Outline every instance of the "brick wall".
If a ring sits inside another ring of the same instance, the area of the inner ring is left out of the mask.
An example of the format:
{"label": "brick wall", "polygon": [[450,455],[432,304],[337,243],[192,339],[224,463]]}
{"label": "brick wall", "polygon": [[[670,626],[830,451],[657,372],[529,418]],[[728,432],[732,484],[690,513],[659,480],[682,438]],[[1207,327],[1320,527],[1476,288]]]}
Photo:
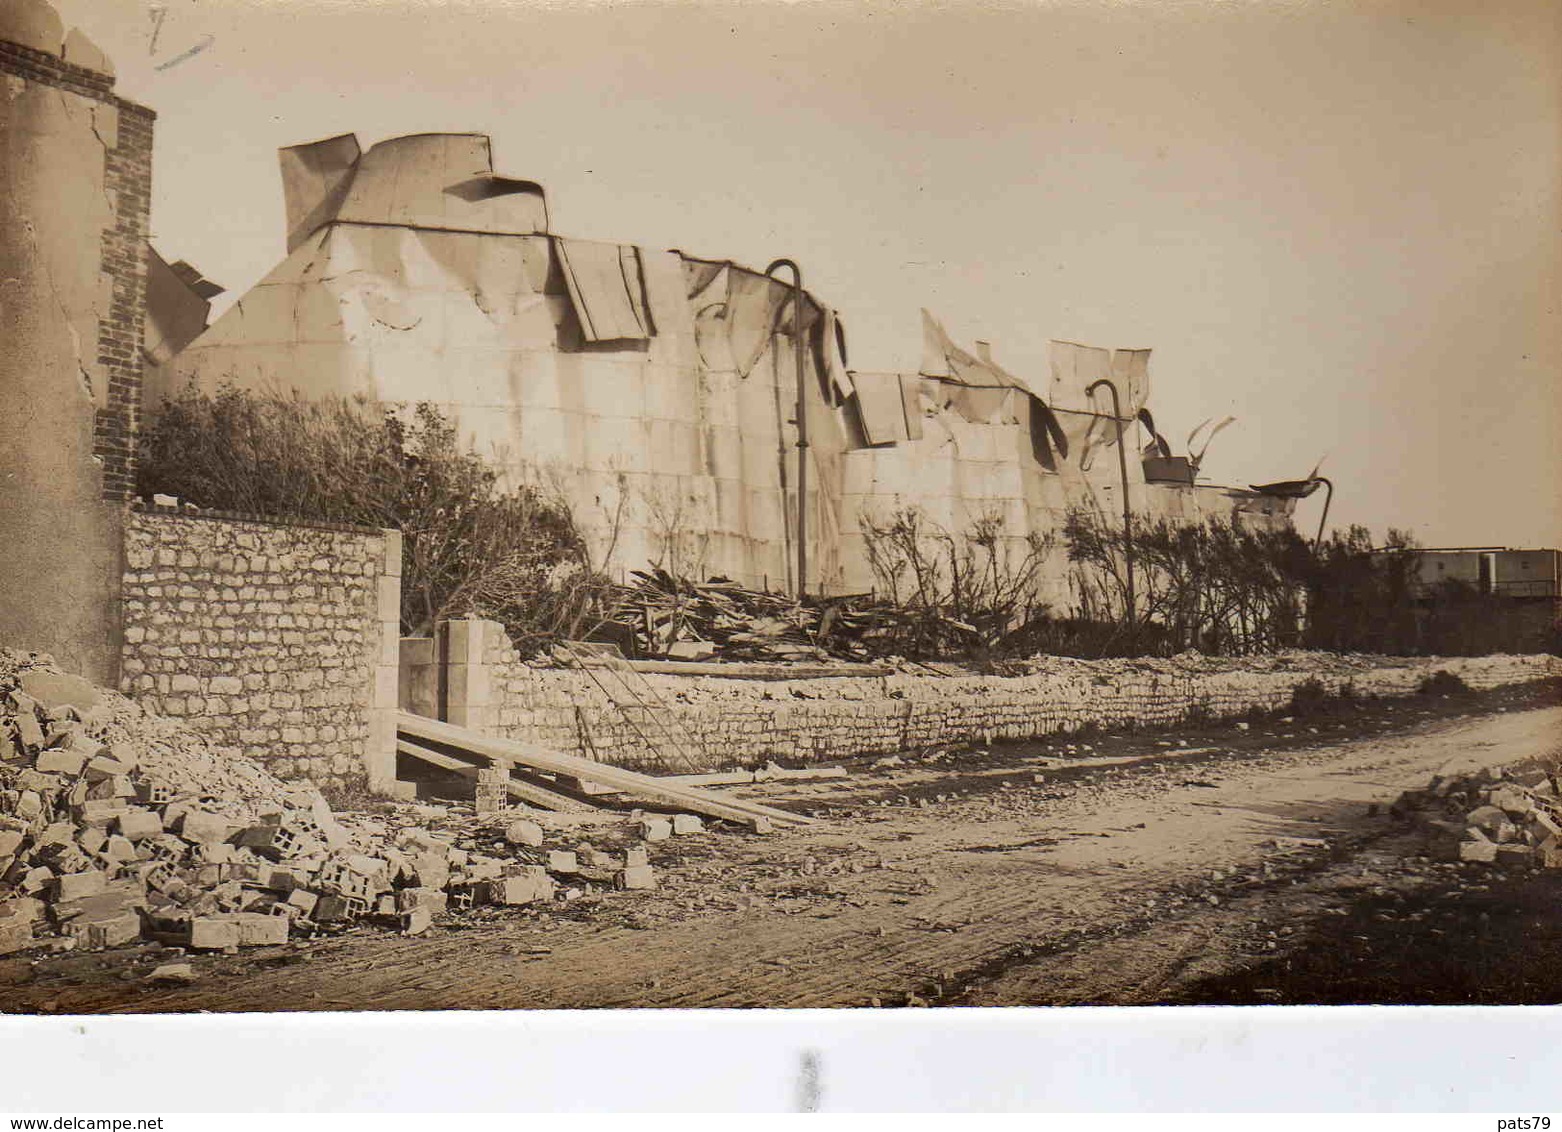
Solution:
{"label": "brick wall", "polygon": [[[1361,695],[1397,696],[1413,694],[1428,673],[1447,668],[1478,689],[1562,675],[1562,660],[1548,656],[1497,656],[1466,658],[1392,658],[1293,653],[1274,657],[1235,659],[1205,658],[1087,661],[1053,658],[1035,662],[1033,674],[1013,677],[909,675],[768,681],[646,674],[643,678],[666,705],[677,726],[693,738],[703,769],[756,764],[769,760],[827,761],[853,753],[885,753],[936,745],[1028,739],[1068,731],[1085,725],[1172,724],[1198,710],[1220,717],[1285,707],[1298,683],[1315,677],[1331,692],[1348,683]],[[590,755],[584,732],[601,757],[622,765],[647,767],[643,743],[586,673],[524,664],[495,623],[468,622],[452,636],[451,671],[462,662],[459,684],[470,690],[464,703],[452,678],[449,717],[490,734],[531,741],[568,753]]]}
{"label": "brick wall", "polygon": [[187,718],[223,748],[252,757],[283,778],[307,777],[319,784],[385,786],[393,778],[401,540],[398,532],[310,526],[157,511],[132,513],[127,529],[124,586],[125,631],[122,690],[163,715]]}
{"label": "brick wall", "polygon": [[94,379],[105,387],[94,390],[95,410],[93,451],[102,463],[102,499],[116,503],[132,497],[134,484],[134,451],[141,396],[142,361],[141,348],[145,315],[146,249],[151,190],[154,111],[113,94],[113,76],[75,64],[49,52],[0,40],[0,73],[47,85],[113,109],[114,114],[102,117],[97,133],[103,149],[103,187],[113,207],[112,221],[96,238],[96,254],[107,294],[98,318]]}

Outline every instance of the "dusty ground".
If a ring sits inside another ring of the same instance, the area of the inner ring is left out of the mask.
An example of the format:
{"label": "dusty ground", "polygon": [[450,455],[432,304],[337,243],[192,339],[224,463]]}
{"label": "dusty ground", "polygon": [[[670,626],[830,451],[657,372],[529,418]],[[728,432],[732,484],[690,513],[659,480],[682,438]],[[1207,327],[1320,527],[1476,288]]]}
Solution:
{"label": "dusty ground", "polygon": [[655,893],[616,893],[537,910],[482,910],[409,940],[366,928],[334,939],[194,960],[201,980],[180,989],[149,985],[143,975],[170,955],[153,944],[104,954],[0,960],[0,1007],[12,1012],[752,1006],[989,1005],[1198,1002],[1562,1002],[1562,876],[1433,863],[1385,810],[1396,795],[1439,770],[1562,758],[1562,699],[1556,684],[1474,695],[1331,707],[1321,714],[1153,733],[903,757],[900,766],[859,759],[849,779],[763,785],[742,792],[822,817],[817,827],[759,837],[718,830],[651,846],[663,887]]}

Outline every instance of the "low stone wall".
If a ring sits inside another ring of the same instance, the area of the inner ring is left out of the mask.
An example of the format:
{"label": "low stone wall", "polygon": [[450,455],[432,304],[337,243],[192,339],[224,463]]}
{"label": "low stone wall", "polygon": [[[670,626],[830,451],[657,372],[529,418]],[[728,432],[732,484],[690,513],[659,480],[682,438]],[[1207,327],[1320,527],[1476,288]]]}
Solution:
{"label": "low stone wall", "polygon": [[[900,674],[885,676],[766,681],[647,674],[638,677],[664,705],[672,727],[689,736],[704,770],[782,760],[821,761],[859,753],[886,753],[938,745],[1030,739],[1083,727],[1170,724],[1196,713],[1227,717],[1287,706],[1297,685],[1313,677],[1332,693],[1349,683],[1359,695],[1398,696],[1414,693],[1428,674],[1446,668],[1477,690],[1562,675],[1562,660],[1548,656],[1497,656],[1466,658],[1394,658],[1292,653],[1271,657],[1228,659],[1192,656],[1169,659],[1082,661],[1054,657],[1032,662],[1030,674],[1015,676]],[[450,718],[483,732],[639,768],[654,767],[635,729],[586,672],[533,666],[521,661],[496,623],[451,622],[451,671]]]}
{"label": "low stone wall", "polygon": [[283,778],[308,777],[318,784],[387,786],[394,778],[394,719],[398,651],[401,537],[398,532],[279,523],[152,510],[132,514],[127,526],[123,596],[125,618],[122,690],[164,716],[185,717],[221,748],[244,754]]}

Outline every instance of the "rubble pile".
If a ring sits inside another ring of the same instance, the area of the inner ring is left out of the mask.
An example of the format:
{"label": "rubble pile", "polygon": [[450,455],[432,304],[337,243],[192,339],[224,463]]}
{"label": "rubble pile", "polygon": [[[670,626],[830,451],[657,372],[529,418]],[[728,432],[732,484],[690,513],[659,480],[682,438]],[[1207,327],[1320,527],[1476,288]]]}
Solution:
{"label": "rubble pile", "polygon": [[1490,768],[1474,774],[1434,776],[1426,789],[1404,792],[1391,808],[1392,814],[1419,825],[1437,855],[1456,860],[1562,869],[1562,803],[1556,779],[1543,769],[1512,773]]}
{"label": "rubble pile", "polygon": [[[144,939],[196,949],[228,950],[339,931],[358,921],[419,933],[442,914],[481,905],[520,905],[582,895],[594,887],[653,889],[657,882],[643,845],[615,854],[582,843],[568,849],[550,845],[548,832],[513,809],[436,832],[395,815],[441,818],[448,810],[403,806],[389,818],[335,814],[314,787],[285,783],[243,759],[217,755],[199,736],[148,714],[132,703],[53,668],[44,659],[0,651],[0,956],[43,943],[59,949],[113,947]],[[638,835],[648,841],[675,832],[672,821],[641,820]],[[698,829],[686,819],[678,833]]]}

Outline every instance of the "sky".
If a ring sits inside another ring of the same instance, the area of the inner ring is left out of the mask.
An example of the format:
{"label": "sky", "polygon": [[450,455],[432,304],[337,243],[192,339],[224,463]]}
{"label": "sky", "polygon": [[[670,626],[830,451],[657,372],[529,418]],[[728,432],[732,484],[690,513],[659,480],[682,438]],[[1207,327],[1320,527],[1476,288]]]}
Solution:
{"label": "sky", "polygon": [[[847,2],[531,3],[494,0],[54,0],[58,9],[116,59],[120,92],[157,110],[152,239],[167,259],[186,258],[238,297],[286,254],[276,148],[351,131],[364,143],[426,131],[489,132],[498,172],[544,183],[556,232],[764,265],[780,255],[799,261],[808,288],[842,311],[855,368],[915,370],[920,356],[920,307],[928,307],[963,345],[984,338],[1003,365],[1045,391],[1049,339],[1152,349],[1150,408],[1175,447],[1205,417],[1238,417],[1212,444],[1203,471],[1214,482],[1242,484],[1305,476],[1317,463],[1336,486],[1328,524],[1405,529],[1426,545],[1562,545],[1562,6],[1548,0],[1221,0],[994,3]],[[1304,530],[1318,523],[1322,492],[1298,507]]]}

